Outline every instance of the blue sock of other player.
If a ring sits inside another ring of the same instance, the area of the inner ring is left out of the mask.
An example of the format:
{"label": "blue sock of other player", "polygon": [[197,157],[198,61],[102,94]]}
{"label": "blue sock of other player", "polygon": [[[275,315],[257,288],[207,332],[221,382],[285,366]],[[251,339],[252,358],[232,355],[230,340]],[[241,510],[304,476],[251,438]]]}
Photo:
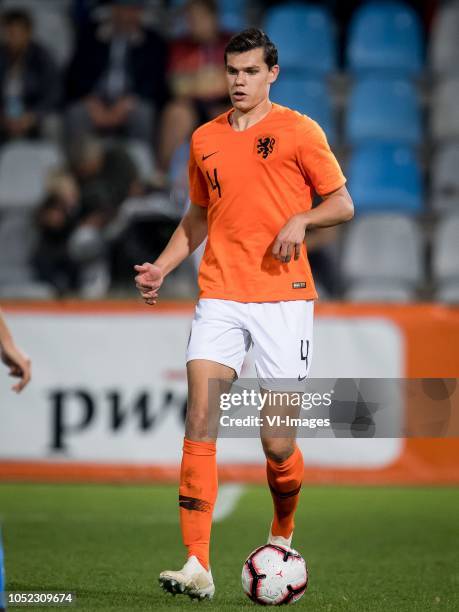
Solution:
{"label": "blue sock of other player", "polygon": [[0,612],[4,612],[6,609],[6,604],[4,592],[5,590],[5,582],[4,563],[4,559],[1,529],[0,532]]}

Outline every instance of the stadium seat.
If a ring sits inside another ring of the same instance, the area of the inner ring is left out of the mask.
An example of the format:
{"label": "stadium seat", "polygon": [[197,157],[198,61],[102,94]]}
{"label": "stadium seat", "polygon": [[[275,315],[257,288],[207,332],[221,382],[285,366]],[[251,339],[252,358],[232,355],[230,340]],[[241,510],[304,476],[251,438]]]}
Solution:
{"label": "stadium seat", "polygon": [[60,12],[40,10],[34,13],[35,39],[48,49],[59,66],[65,67],[69,61],[73,52],[74,42],[73,30],[67,16]]}
{"label": "stadium seat", "polygon": [[422,140],[421,112],[416,90],[412,83],[407,81],[384,78],[368,77],[358,81],[353,88],[348,105],[345,127],[346,139],[350,145],[358,145],[373,141],[399,143],[418,145]]}
{"label": "stadium seat", "polygon": [[135,164],[141,180],[146,181],[150,181],[154,172],[155,164],[151,148],[147,146],[145,142],[137,140],[131,140],[126,143],[126,150],[131,157]]}
{"label": "stadium seat", "polygon": [[352,155],[348,170],[348,185],[355,204],[356,213],[371,212],[389,212],[416,213],[421,212],[423,204],[422,181],[419,164],[412,150],[408,146],[385,144],[371,144],[358,147]]}
{"label": "stadium seat", "polygon": [[247,0],[217,0],[217,4],[220,12],[238,12],[243,13],[247,8]]}
{"label": "stadium seat", "polygon": [[45,299],[55,297],[55,292],[50,286],[35,280],[30,263],[31,254],[35,243],[36,237],[33,214],[26,210],[10,210],[1,212],[0,219],[0,242],[1,246],[0,269],[0,297],[4,298]]}
{"label": "stadium seat", "polygon": [[316,74],[328,74],[336,70],[336,41],[334,25],[327,11],[321,7],[308,5],[296,1],[268,9],[265,17],[264,28],[279,49],[279,60],[282,70]]}
{"label": "stadium seat", "polygon": [[436,286],[436,291],[435,296],[438,301],[450,304],[459,304],[459,214],[453,214],[442,219],[437,228],[434,235],[432,265],[434,278]]}
{"label": "stadium seat", "polygon": [[433,240],[432,263],[432,271],[434,280],[437,287],[437,295],[441,301],[448,302],[455,302],[459,293],[459,214],[456,213],[443,217],[438,224],[435,230]]}
{"label": "stadium seat", "polygon": [[56,291],[49,285],[41,281],[27,280],[19,278],[19,282],[4,285],[0,284],[0,298],[5,299],[11,299],[44,300],[57,299]]}
{"label": "stadium seat", "polygon": [[441,81],[435,91],[432,102],[431,130],[434,141],[438,141],[459,140],[459,76],[455,78],[449,78]]}
{"label": "stadium seat", "polygon": [[16,206],[33,207],[39,204],[45,193],[45,183],[48,172],[62,163],[62,157],[55,145],[47,142],[38,142],[18,141],[4,146],[0,153],[0,208]]}
{"label": "stadium seat", "polygon": [[432,197],[431,204],[434,211],[440,213],[459,211],[459,143],[453,143],[444,147],[438,152],[433,161],[432,168]]}
{"label": "stadium seat", "polygon": [[415,11],[402,2],[390,1],[373,1],[365,4],[355,12],[350,25],[347,52],[347,60],[350,71],[357,73],[372,73],[376,70],[398,75],[416,76],[421,72],[423,64],[422,32],[420,23]]}
{"label": "stadium seat", "polygon": [[7,283],[14,283],[18,278],[30,280],[32,276],[29,266],[29,261],[30,253],[34,243],[35,237],[32,216],[29,211],[21,211],[3,211],[0,217],[0,243],[2,246],[1,251],[2,255],[0,259],[0,285]]}
{"label": "stadium seat", "polygon": [[410,216],[395,214],[381,214],[366,216],[355,220],[348,228],[343,247],[343,276],[349,287],[347,298],[362,301],[409,301],[414,294],[416,287],[423,278],[423,242],[418,225]]}
{"label": "stadium seat", "polygon": [[248,23],[244,13],[232,12],[224,12],[219,14],[219,21],[221,29],[225,32],[231,33],[235,33],[243,30],[248,27]]}
{"label": "stadium seat", "polygon": [[433,22],[429,52],[431,69],[436,75],[459,74],[459,1],[455,0],[439,7]]}
{"label": "stadium seat", "polygon": [[327,135],[328,140],[332,143],[336,141],[336,128],[330,95],[326,83],[322,80],[304,80],[303,78],[292,75],[285,76],[281,73],[279,79],[273,85],[271,89],[271,100],[280,104],[291,108],[309,116],[318,122],[324,130]]}
{"label": "stadium seat", "polygon": [[446,284],[438,290],[435,294],[435,301],[440,303],[447,304],[455,305],[459,304],[459,282],[452,282]]}
{"label": "stadium seat", "polygon": [[238,32],[248,27],[247,20],[247,0],[218,0],[219,17],[219,21],[221,29],[227,32],[233,33],[234,32]]}
{"label": "stadium seat", "polygon": [[415,300],[416,296],[416,292],[414,288],[410,287],[400,286],[395,285],[366,282],[367,283],[359,283],[354,286],[345,293],[345,300],[352,302],[370,302],[375,303],[379,302],[388,303],[407,303]]}

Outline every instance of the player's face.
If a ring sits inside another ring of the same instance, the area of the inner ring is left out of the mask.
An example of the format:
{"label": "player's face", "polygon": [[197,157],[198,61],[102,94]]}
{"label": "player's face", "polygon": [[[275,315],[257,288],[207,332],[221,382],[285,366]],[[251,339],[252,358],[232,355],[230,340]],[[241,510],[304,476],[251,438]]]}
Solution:
{"label": "player's face", "polygon": [[227,54],[226,73],[229,93],[233,107],[243,112],[247,112],[261,103],[268,98],[270,85],[275,81],[279,72],[279,66],[275,65],[270,70],[264,60],[264,52],[263,48],[258,48],[242,53]]}

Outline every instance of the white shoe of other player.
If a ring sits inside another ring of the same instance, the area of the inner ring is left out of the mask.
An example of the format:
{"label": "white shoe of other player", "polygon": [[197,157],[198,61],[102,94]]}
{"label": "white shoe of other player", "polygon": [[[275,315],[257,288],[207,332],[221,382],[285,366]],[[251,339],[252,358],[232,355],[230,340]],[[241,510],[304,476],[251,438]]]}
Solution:
{"label": "white shoe of other player", "polygon": [[281,546],[290,550],[292,550],[291,546],[293,535],[293,530],[288,539],[279,535],[275,537],[272,533],[272,522],[271,525],[267,543],[277,546]]}
{"label": "white shoe of other player", "polygon": [[159,582],[163,589],[173,594],[183,594],[187,595],[191,598],[201,599],[212,599],[215,592],[215,588],[210,568],[208,572],[201,564],[195,555],[189,557],[182,569],[178,571],[173,571],[167,570],[160,573]]}

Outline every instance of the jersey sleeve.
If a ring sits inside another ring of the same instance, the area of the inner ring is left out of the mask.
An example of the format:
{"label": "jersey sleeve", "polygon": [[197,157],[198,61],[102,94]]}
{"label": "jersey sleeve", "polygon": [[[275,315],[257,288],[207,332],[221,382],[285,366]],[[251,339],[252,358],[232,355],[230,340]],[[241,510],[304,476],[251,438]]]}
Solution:
{"label": "jersey sleeve", "polygon": [[207,183],[196,161],[194,149],[194,142],[192,137],[190,146],[189,165],[189,191],[191,203],[198,205],[202,207],[207,207],[209,203],[209,196]]}
{"label": "jersey sleeve", "polygon": [[338,189],[345,184],[346,179],[335,156],[331,150],[324,132],[320,126],[314,121],[305,117],[303,122],[302,120],[297,130],[297,158],[302,170],[308,177],[316,192],[320,195],[325,195]]}

